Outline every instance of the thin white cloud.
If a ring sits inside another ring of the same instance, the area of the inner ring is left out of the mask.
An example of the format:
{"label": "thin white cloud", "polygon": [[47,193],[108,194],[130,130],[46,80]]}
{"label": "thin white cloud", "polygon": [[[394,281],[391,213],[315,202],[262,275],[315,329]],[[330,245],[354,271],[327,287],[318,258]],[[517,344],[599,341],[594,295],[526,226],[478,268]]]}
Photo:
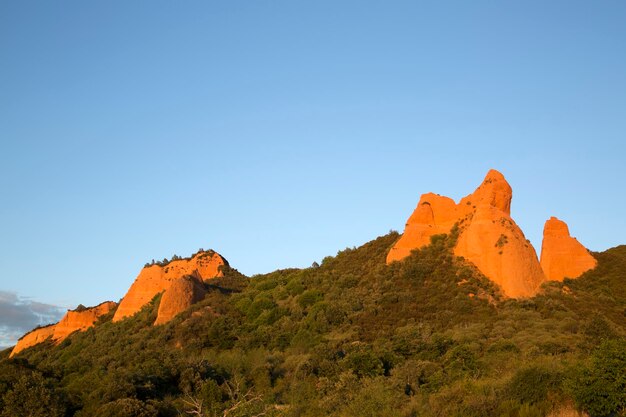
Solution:
{"label": "thin white cloud", "polygon": [[38,302],[25,297],[19,296],[17,293],[0,290],[0,348],[11,346],[17,342],[18,338],[39,325],[45,325],[59,321],[65,312],[65,308],[55,305]]}

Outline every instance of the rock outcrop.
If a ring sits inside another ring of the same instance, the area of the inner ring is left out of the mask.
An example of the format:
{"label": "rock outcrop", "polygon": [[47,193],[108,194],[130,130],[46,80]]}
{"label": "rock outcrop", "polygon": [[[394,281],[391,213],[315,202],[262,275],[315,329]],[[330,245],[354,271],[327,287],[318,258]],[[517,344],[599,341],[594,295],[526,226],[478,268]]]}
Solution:
{"label": "rock outcrop", "polygon": [[169,289],[173,283],[185,276],[194,276],[203,282],[223,275],[221,268],[228,263],[221,255],[213,251],[197,252],[189,259],[174,260],[163,266],[157,264],[144,267],[120,303],[113,320],[115,322],[135,314],[158,294]]}
{"label": "rock outcrop", "polygon": [[16,345],[11,352],[10,357],[14,356],[21,351],[25,349],[33,346],[43,342],[47,340],[53,336],[54,330],[54,325],[48,325],[50,326],[36,328],[23,336],[18,341]]}
{"label": "rock outcrop", "polygon": [[404,233],[388,254],[387,263],[403,259],[413,250],[428,245],[432,236],[438,234],[449,233],[455,224],[459,226],[459,233],[454,252],[457,256],[461,256],[476,265],[481,272],[490,279],[500,285],[505,295],[512,297],[526,297],[534,295],[545,278],[533,247],[510,216],[512,189],[502,174],[491,169],[482,183],[473,193],[465,197],[457,205],[452,199],[431,193],[422,195],[416,209],[407,222]]}
{"label": "rock outcrop", "polygon": [[72,333],[76,331],[83,331],[94,325],[98,318],[106,314],[107,314],[117,306],[116,302],[106,301],[94,307],[77,309],[68,311],[65,315],[54,327],[53,339],[60,342],[70,335]]}
{"label": "rock outcrop", "polygon": [[415,210],[408,220],[406,224],[404,233],[400,239],[389,252],[387,258],[387,263],[394,261],[403,259],[410,254],[412,250],[428,245],[432,236],[440,234],[448,233],[459,218],[459,209],[455,202],[450,198],[431,193],[421,195],[420,200]]}
{"label": "rock outcrop", "polygon": [[[222,267],[227,266],[227,261],[220,255],[213,251],[201,251],[187,259],[180,259],[174,260],[165,265],[154,264],[143,268],[116,310],[113,321],[118,321],[137,312],[158,294],[165,291],[161,300],[157,318],[154,324],[161,324],[166,322],[195,303],[203,299],[206,293],[203,282],[223,276]],[[38,328],[24,335],[18,342],[11,353],[11,357],[25,349],[48,340],[58,344],[76,331],[83,331],[93,326],[99,317],[108,313],[116,307],[116,303],[108,301],[94,307],[88,308],[82,307],[68,311],[62,319],[56,324]]]}
{"label": "rock outcrop", "polygon": [[63,341],[71,334],[77,331],[83,331],[93,326],[98,318],[110,312],[118,304],[108,301],[102,303],[97,306],[89,308],[81,308],[74,310],[69,310],[61,320],[56,324],[38,328],[24,335],[18,342],[12,351],[11,357],[25,349],[50,339],[57,344]]}
{"label": "rock outcrop", "polygon": [[570,236],[569,229],[566,223],[554,217],[551,218],[545,222],[541,254],[541,266],[548,280],[561,281],[565,278],[576,278],[585,272],[595,267],[597,263],[596,259],[592,256],[586,248],[573,237]]}
{"label": "rock outcrop", "polygon": [[202,300],[206,294],[206,290],[201,280],[194,276],[184,276],[174,281],[168,289],[164,293],[160,301],[157,318],[154,324],[157,325],[166,323],[180,313],[184,311],[194,304]]}
{"label": "rock outcrop", "polygon": [[515,298],[532,296],[537,293],[541,284],[545,279],[534,248],[525,237],[522,231],[508,215],[494,207],[478,206],[468,225],[461,231],[454,251],[455,255],[464,257],[478,267],[483,274],[501,287],[505,295]]}

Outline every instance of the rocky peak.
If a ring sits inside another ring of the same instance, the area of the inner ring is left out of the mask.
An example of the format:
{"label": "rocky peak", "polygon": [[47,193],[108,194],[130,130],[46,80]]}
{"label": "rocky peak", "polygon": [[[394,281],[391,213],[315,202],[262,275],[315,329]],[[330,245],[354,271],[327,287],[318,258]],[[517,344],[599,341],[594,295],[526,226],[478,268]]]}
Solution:
{"label": "rocky peak", "polygon": [[184,276],[193,276],[202,281],[207,281],[217,277],[223,276],[222,267],[228,265],[227,261],[219,254],[213,251],[201,251],[189,258],[175,260],[163,265],[157,264],[147,266],[142,269],[122,300],[113,320],[118,321],[135,314],[158,294],[169,289],[172,284]]}
{"label": "rocky peak", "polygon": [[422,195],[416,209],[407,222],[404,233],[388,254],[387,263],[403,259],[410,254],[411,250],[428,245],[432,236],[437,234],[448,233],[456,223],[460,231],[454,253],[475,264],[482,273],[501,286],[505,294],[511,297],[524,297],[534,295],[545,278],[533,247],[510,216],[512,189],[502,174],[495,170],[490,170],[481,184],[473,193],[465,197],[456,205],[452,199],[431,193]]}
{"label": "rocky peak", "polygon": [[570,236],[569,229],[566,223],[555,217],[551,217],[545,224],[544,229],[541,256],[541,265],[548,280],[562,281],[565,278],[576,278],[588,270],[594,268],[597,263],[596,259],[592,256],[586,248],[573,237]]}
{"label": "rocky peak", "polygon": [[471,194],[461,200],[460,206],[477,206],[485,204],[496,208],[509,215],[511,206],[512,194],[512,188],[501,173],[497,170],[491,169],[487,174],[480,186]]}
{"label": "rocky peak", "polygon": [[545,236],[564,237],[570,237],[570,234],[568,226],[565,222],[553,216],[545,222],[543,234],[545,238]]}

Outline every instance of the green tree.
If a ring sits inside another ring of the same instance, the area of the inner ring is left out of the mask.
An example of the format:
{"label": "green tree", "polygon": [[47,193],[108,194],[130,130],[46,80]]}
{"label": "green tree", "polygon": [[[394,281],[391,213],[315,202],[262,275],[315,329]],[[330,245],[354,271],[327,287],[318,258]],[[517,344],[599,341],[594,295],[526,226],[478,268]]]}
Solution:
{"label": "green tree", "polygon": [[384,367],[382,362],[376,354],[371,349],[363,348],[350,353],[347,358],[348,367],[359,377],[372,377],[382,375],[384,371]]}
{"label": "green tree", "polygon": [[153,406],[136,399],[127,398],[114,401],[106,404],[99,408],[95,417],[157,417],[158,413],[156,409]]}
{"label": "green tree", "polygon": [[605,340],[615,339],[617,335],[607,320],[601,314],[595,313],[584,325],[582,329],[582,333],[584,337],[581,347],[585,350],[590,351],[597,347]]}
{"label": "green tree", "polygon": [[314,304],[323,299],[323,296],[320,291],[316,290],[306,290],[299,296],[298,300],[298,304],[303,308],[305,308]]}
{"label": "green tree", "polygon": [[626,411],[626,340],[621,339],[617,340],[608,340],[602,343],[594,353],[589,366],[582,369],[572,385],[572,390],[577,403],[593,417],[609,416],[616,413]]}
{"label": "green tree", "polygon": [[536,366],[532,366],[517,371],[508,384],[508,391],[510,396],[521,403],[536,404],[548,399],[548,393],[557,391],[561,387],[563,376],[558,372]]}
{"label": "green tree", "polygon": [[65,406],[59,395],[51,385],[49,381],[45,379],[38,373],[34,373],[30,375],[24,375],[20,377],[11,390],[6,393],[3,398],[4,408],[2,412],[2,417],[62,417],[65,413]]}

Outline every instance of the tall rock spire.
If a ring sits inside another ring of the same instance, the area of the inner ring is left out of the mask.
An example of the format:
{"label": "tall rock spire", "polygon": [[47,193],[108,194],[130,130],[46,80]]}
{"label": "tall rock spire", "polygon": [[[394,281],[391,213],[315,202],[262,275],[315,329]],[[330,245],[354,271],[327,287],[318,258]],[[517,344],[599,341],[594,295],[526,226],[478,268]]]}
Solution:
{"label": "tall rock spire", "polygon": [[596,259],[592,256],[586,248],[573,237],[570,236],[569,229],[566,223],[555,217],[551,217],[545,224],[544,228],[541,255],[541,265],[548,280],[562,281],[565,277],[576,278],[586,271],[595,267],[597,263]]}
{"label": "tall rock spire", "polygon": [[480,186],[471,194],[461,200],[460,205],[473,206],[487,206],[496,208],[510,217],[510,213],[512,196],[512,188],[501,173],[497,170],[491,169],[487,174]]}

